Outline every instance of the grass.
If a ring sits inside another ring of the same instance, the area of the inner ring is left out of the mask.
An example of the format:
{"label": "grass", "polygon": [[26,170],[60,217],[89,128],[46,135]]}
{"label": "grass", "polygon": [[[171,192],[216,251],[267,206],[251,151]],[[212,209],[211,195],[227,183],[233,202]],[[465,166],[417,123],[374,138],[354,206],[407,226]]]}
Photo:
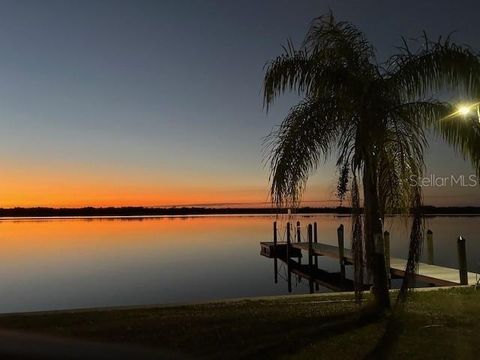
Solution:
{"label": "grass", "polygon": [[327,296],[288,297],[263,300],[247,300],[184,306],[121,310],[104,310],[1,316],[0,321],[1,328],[39,332],[56,335],[113,342],[131,343],[173,350],[199,357],[214,359],[270,358],[301,359],[337,358],[342,359],[376,358],[407,359],[477,359],[480,353],[480,292],[470,288],[453,289],[414,293],[403,310],[398,309],[388,318],[372,320],[365,317],[350,295]]}

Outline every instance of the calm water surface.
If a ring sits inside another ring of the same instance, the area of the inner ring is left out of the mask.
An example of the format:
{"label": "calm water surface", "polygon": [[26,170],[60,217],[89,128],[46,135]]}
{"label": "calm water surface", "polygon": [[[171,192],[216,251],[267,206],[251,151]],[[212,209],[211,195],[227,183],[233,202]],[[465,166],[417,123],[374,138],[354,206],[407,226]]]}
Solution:
{"label": "calm water surface", "polygon": [[[280,279],[276,285],[273,280],[273,260],[260,256],[259,241],[272,241],[272,216],[208,216],[204,217],[175,217],[112,219],[41,219],[0,219],[0,240],[2,247],[0,254],[0,312],[8,312],[108,306],[191,302],[236,297],[287,294],[287,286],[284,280],[285,269],[280,265]],[[427,218],[427,226],[434,231],[435,264],[457,267],[456,238],[460,234],[467,238],[468,263],[470,271],[480,272],[480,217],[441,217]],[[346,227],[346,245],[350,248],[349,218],[335,215],[295,217],[292,221],[300,220],[303,228],[310,222],[317,221],[319,231],[319,241],[336,245],[336,229],[342,222]],[[392,234],[392,256],[405,256],[407,252],[407,232],[404,218],[389,218],[385,226]],[[319,258],[319,265],[326,270],[338,271],[338,263],[333,260]],[[307,293],[309,288],[307,283],[293,279],[293,293]]]}

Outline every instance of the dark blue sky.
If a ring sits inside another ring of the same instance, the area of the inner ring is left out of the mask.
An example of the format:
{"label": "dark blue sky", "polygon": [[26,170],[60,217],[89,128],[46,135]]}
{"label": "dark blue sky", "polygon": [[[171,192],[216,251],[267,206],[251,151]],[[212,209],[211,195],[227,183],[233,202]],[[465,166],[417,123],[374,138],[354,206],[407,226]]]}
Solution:
{"label": "dark blue sky", "polygon": [[[3,181],[0,199],[4,206],[23,205],[138,204],[143,203],[264,201],[267,195],[268,173],[262,166],[262,138],[273,126],[281,121],[294,99],[290,96],[277,103],[267,117],[262,107],[261,87],[264,63],[281,52],[281,46],[289,37],[299,44],[313,18],[332,10],[338,18],[352,22],[364,31],[378,51],[379,59],[384,59],[401,44],[400,36],[419,37],[424,29],[434,38],[455,31],[452,38],[480,50],[479,25],[480,1],[289,1],[285,0],[245,1],[175,1],[1,0],[0,7],[0,160]],[[433,144],[428,169],[440,175],[472,173],[472,169],[443,145]],[[328,164],[312,180],[309,198],[322,200],[330,197],[335,187],[334,168]],[[448,189],[432,195],[445,199],[454,197],[456,202],[479,202],[478,189]]]}

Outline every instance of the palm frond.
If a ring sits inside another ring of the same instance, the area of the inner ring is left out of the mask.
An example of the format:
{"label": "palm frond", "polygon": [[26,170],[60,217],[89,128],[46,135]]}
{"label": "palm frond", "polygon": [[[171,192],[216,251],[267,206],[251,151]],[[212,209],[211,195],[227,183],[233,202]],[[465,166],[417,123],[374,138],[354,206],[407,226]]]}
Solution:
{"label": "palm frond", "polygon": [[303,47],[314,53],[327,52],[331,55],[334,60],[345,64],[346,67],[353,68],[359,68],[367,66],[373,70],[372,62],[375,63],[375,53],[373,47],[366,39],[363,33],[349,22],[337,21],[332,13],[314,19],[303,43]]}
{"label": "palm frond", "polygon": [[425,149],[428,145],[425,133],[425,129],[439,121],[451,109],[448,104],[435,101],[421,101],[401,104],[391,109],[386,122],[387,126],[384,131],[384,139],[382,149],[380,153],[379,192],[385,212],[401,212],[406,213],[410,212],[412,199],[417,195],[412,187],[413,180],[420,177],[425,169],[424,154]]}
{"label": "palm frond", "polygon": [[296,50],[290,41],[284,49],[284,53],[279,56],[275,59],[266,64],[266,72],[264,78],[264,105],[267,109],[273,102],[277,96],[287,91],[295,91],[299,93],[304,92],[307,87],[307,83],[311,82],[311,77],[314,71],[314,63],[308,56],[307,52],[304,49]]}
{"label": "palm frond", "polygon": [[374,58],[374,51],[361,32],[347,22],[335,22],[332,15],[326,17],[321,17],[315,20],[307,34],[303,44],[300,48],[296,49],[291,41],[287,43],[282,54],[267,64],[264,80],[264,105],[267,109],[274,101],[277,96],[287,91],[293,91],[299,94],[303,94],[307,97],[324,97],[333,94],[338,97],[342,94],[346,94],[350,101],[361,98],[362,92],[365,88],[365,82],[377,76],[376,67],[369,61]]}
{"label": "palm frond", "polygon": [[400,111],[405,118],[417,119],[416,121],[423,124],[427,127],[432,128],[437,136],[444,140],[456,150],[466,160],[470,161],[477,174],[480,174],[480,118],[478,114],[474,113],[467,115],[463,115],[458,112],[453,105],[446,102],[434,101],[420,101],[416,102],[408,103],[402,105]]}
{"label": "palm frond", "polygon": [[439,91],[460,91],[475,98],[480,98],[480,58],[467,47],[455,44],[448,39],[443,41],[433,42],[425,38],[423,48],[415,52],[407,48],[402,48],[400,53],[391,57],[387,62],[385,78],[408,100],[426,98]]}
{"label": "palm frond", "polygon": [[458,115],[445,117],[432,124],[437,135],[444,139],[448,143],[460,154],[462,155],[465,160],[469,160],[477,174],[480,175],[480,122],[476,113],[475,115],[467,116]]}
{"label": "palm frond", "polygon": [[271,171],[270,179],[271,183],[271,196],[275,203],[280,206],[285,204],[296,205],[304,189],[309,174],[315,169],[322,158],[328,157],[337,134],[341,121],[341,113],[332,99],[313,100],[308,99],[293,108],[277,130],[273,131],[266,140],[267,153],[271,154],[269,159]]}
{"label": "palm frond", "polygon": [[400,110],[405,118],[411,118],[423,123],[427,127],[432,128],[437,136],[444,140],[463,156],[464,160],[469,160],[476,171],[480,174],[480,119],[478,114],[474,113],[467,115],[463,115],[458,112],[452,104],[446,102],[434,101],[416,101],[418,102],[407,103],[402,105]]}

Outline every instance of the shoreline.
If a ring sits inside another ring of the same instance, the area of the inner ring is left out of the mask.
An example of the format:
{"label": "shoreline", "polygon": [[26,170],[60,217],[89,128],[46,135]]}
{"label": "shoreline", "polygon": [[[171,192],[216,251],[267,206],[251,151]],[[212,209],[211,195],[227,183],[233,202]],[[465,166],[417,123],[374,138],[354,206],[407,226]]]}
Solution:
{"label": "shoreline", "polygon": [[[242,297],[187,302],[171,303],[149,304],[109,306],[64,309],[54,310],[38,310],[19,312],[14,312],[0,313],[0,319],[5,317],[16,316],[34,316],[72,314],[77,314],[93,312],[107,312],[118,311],[145,310],[164,309],[180,307],[223,305],[238,303],[272,302],[279,301],[303,300],[317,298],[332,298],[325,302],[335,302],[336,297],[343,301],[353,301],[355,293],[352,291],[344,291],[342,292],[331,292],[308,294],[296,294],[274,295]],[[446,286],[426,287],[412,288],[412,293],[423,292],[430,292],[455,289],[475,288],[475,285],[460,285],[456,286]],[[400,289],[389,289],[391,294],[397,293]],[[363,293],[369,295],[368,290]]]}
{"label": "shoreline", "polygon": [[[46,207],[24,208],[16,207],[18,208],[0,208],[0,219],[52,219],[56,218],[60,219],[67,218],[139,218],[205,216],[271,216],[288,215],[289,210],[285,208],[278,209],[273,207],[269,208],[220,208],[198,207],[171,207],[167,208],[153,207],[107,207],[95,208],[91,207],[77,208],[50,208]],[[424,206],[422,212],[425,217],[442,216],[480,216],[480,207],[442,207]],[[303,216],[324,214],[337,215],[351,215],[352,209],[348,207],[300,207],[292,210],[292,215],[305,215]],[[393,212],[387,216],[406,215]]]}
{"label": "shoreline", "polygon": [[439,287],[413,293],[401,309],[385,317],[369,316],[370,295],[366,292],[364,304],[360,306],[354,302],[352,293],[332,295],[328,294],[296,295],[239,299],[184,306],[172,306],[120,309],[33,313],[0,317],[0,329],[4,338],[0,346],[0,355],[16,358],[71,358],[103,358],[106,353],[115,354],[114,358],[147,358],[143,355],[148,349],[154,358],[172,358],[171,353],[181,358],[236,359],[264,358],[269,359],[285,358],[296,360],[327,358],[357,359],[370,358],[375,349],[383,348],[385,336],[393,336],[388,351],[391,359],[458,358],[473,359],[480,349],[478,341],[479,324],[476,320],[480,312],[479,302],[480,292],[471,288],[444,289]]}

